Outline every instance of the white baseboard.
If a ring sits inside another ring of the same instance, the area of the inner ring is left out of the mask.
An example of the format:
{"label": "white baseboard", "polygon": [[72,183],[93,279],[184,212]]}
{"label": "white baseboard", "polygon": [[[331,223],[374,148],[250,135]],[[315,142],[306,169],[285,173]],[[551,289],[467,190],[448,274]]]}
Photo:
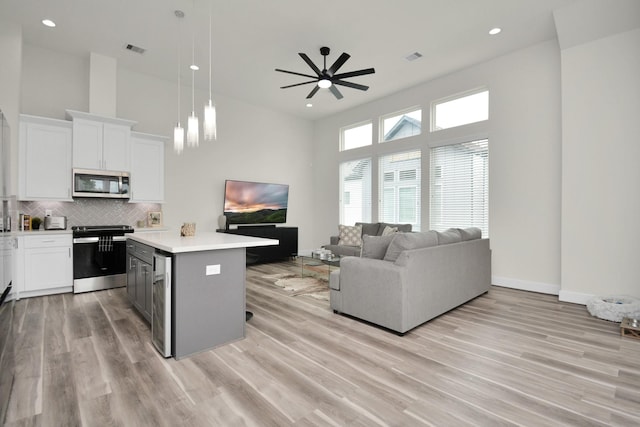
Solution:
{"label": "white baseboard", "polygon": [[527,281],[523,280],[503,277],[492,276],[492,284],[498,286],[534,292],[556,295],[560,294],[560,285],[549,284],[540,282]]}
{"label": "white baseboard", "polygon": [[559,294],[559,300],[565,302],[569,302],[584,305],[586,305],[587,301],[595,295],[571,291],[561,290]]}

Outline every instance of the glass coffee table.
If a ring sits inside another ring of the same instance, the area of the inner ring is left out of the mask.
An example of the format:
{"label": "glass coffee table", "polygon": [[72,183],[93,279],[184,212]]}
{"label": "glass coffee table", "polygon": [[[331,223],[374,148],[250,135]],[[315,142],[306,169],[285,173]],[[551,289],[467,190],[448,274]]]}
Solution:
{"label": "glass coffee table", "polygon": [[[305,277],[305,267],[322,267],[326,266],[327,278],[334,269],[339,269],[341,256],[329,253],[319,253],[314,250],[305,250],[297,253],[296,256],[300,259],[301,271],[301,277]],[[310,270],[314,272],[324,274],[324,268]],[[307,274],[310,276],[313,274]]]}

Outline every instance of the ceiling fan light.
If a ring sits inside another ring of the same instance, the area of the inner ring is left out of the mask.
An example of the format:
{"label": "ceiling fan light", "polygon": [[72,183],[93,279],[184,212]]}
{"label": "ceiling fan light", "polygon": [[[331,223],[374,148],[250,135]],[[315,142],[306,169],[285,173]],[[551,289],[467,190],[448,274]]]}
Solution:
{"label": "ceiling fan light", "polygon": [[318,81],[317,85],[321,88],[325,89],[331,87],[332,83],[330,80],[326,79],[322,79]]}

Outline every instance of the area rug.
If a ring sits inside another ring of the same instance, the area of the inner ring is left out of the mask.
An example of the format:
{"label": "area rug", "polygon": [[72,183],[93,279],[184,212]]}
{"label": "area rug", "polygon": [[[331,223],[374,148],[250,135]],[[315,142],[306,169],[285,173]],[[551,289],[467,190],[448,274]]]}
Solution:
{"label": "area rug", "polygon": [[329,301],[329,287],[327,281],[312,276],[302,277],[299,275],[283,273],[285,274],[278,274],[263,276],[264,278],[273,280],[273,284],[283,289],[288,295],[293,297],[297,296],[306,295],[321,300]]}

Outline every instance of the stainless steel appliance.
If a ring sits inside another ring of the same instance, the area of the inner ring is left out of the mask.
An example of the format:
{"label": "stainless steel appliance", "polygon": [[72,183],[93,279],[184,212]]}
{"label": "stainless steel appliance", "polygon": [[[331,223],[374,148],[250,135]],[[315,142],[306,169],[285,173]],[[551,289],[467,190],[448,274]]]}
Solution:
{"label": "stainless steel appliance", "polygon": [[44,221],[44,230],[66,230],[67,224],[67,218],[63,216],[62,217],[58,216],[45,216]]}
{"label": "stainless steel appliance", "polygon": [[74,293],[78,293],[120,287],[124,287],[126,283],[126,234],[134,232],[133,227],[126,225],[108,225],[104,226],[72,226],[73,242],[73,261]]}
{"label": "stainless steel appliance", "polygon": [[172,273],[172,257],[169,255],[158,252],[153,255],[153,274],[152,297],[151,323],[152,335],[152,342],[159,352],[165,357],[170,357],[172,353],[171,327],[172,283],[171,277]]}
{"label": "stainless steel appliance", "polygon": [[128,172],[107,171],[83,169],[73,169],[73,197],[111,198],[115,198],[126,199],[130,198],[130,177]]}

